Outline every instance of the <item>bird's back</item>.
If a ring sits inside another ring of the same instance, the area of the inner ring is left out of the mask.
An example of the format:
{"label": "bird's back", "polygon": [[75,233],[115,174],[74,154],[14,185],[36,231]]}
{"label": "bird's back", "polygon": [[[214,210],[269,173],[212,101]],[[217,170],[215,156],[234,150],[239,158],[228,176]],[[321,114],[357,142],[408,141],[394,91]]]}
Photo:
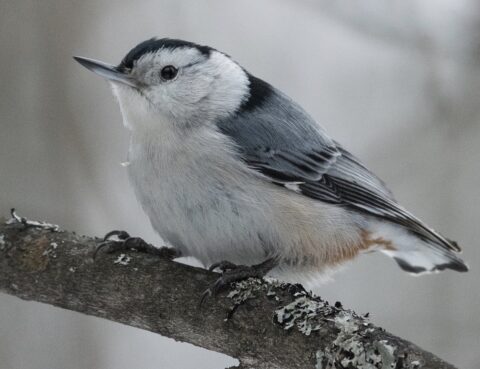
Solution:
{"label": "bird's back", "polygon": [[382,240],[380,249],[395,259],[402,268],[410,272],[427,272],[441,270],[448,268],[460,271],[467,271],[467,266],[454,254],[460,250],[457,244],[447,239],[429,227],[398,204],[385,183],[363,165],[361,161],[328,136],[323,128],[298,105],[285,95],[263,81],[255,78],[252,87],[259,86],[266,96],[255,105],[232,116],[216,122],[220,131],[234,141],[245,163],[265,176],[267,181],[286,188],[311,200],[335,205],[361,216],[365,223],[362,230],[367,236],[366,243],[376,245],[372,240]]}

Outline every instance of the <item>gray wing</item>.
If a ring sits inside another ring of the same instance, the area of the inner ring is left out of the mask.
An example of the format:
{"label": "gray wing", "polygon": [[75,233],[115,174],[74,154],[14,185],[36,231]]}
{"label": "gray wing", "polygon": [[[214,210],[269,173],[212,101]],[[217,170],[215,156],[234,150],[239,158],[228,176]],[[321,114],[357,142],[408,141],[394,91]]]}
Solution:
{"label": "gray wing", "polygon": [[250,167],[262,173],[275,184],[282,185],[303,195],[317,200],[336,204],[388,220],[403,226],[426,241],[430,241],[444,249],[459,251],[459,247],[429,228],[399,205],[383,182],[371,172],[356,158],[328,136],[320,125],[292,100],[271,87],[270,94],[259,107],[245,111],[240,111],[233,117],[217,122],[218,129],[236,144],[242,157]]}

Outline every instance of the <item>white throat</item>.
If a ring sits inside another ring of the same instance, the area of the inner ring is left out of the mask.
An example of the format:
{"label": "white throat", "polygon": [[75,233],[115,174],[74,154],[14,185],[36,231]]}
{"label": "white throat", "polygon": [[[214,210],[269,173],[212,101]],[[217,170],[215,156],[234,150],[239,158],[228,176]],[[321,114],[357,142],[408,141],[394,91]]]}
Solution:
{"label": "white throat", "polygon": [[[174,125],[181,129],[206,125],[217,119],[222,119],[234,113],[249,94],[249,82],[247,74],[240,66],[225,55],[216,51],[212,51],[211,55],[204,61],[180,71],[177,80],[168,83],[149,86],[140,92],[129,87],[112,83],[112,90],[119,103],[125,126],[131,130],[141,129],[148,130],[168,129],[167,125]],[[170,50],[169,60],[174,65],[176,53],[181,53],[182,49]],[[151,55],[149,63],[155,63],[155,56]],[[160,57],[165,58],[165,50]],[[142,60],[143,64],[149,60]]]}

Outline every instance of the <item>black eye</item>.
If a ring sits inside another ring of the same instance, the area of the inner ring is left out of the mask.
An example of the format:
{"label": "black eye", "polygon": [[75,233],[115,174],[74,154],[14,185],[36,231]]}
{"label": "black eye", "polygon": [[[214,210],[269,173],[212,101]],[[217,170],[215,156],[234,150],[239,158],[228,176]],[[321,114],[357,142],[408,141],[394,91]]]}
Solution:
{"label": "black eye", "polygon": [[178,73],[178,69],[171,65],[169,65],[162,68],[160,74],[162,79],[165,80],[171,80],[176,77],[177,73]]}

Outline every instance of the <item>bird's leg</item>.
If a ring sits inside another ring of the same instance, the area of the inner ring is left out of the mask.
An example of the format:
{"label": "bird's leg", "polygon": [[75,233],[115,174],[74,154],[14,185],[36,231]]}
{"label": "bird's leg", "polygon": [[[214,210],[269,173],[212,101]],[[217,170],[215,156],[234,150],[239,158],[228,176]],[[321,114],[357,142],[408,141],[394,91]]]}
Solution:
{"label": "bird's leg", "polygon": [[[115,230],[106,234],[101,242],[95,250],[93,258],[95,258],[100,250],[105,249],[107,253],[113,253],[118,251],[133,250],[149,254],[173,259],[181,256],[181,253],[176,249],[168,247],[164,247],[158,248],[138,237],[132,237],[125,231]],[[118,239],[111,239],[115,237]]]}
{"label": "bird's leg", "polygon": [[277,263],[274,258],[270,258],[261,263],[252,266],[236,265],[227,261],[222,261],[211,265],[209,269],[211,271],[218,268],[222,271],[222,275],[203,293],[200,303],[200,305],[210,296],[215,296],[218,292],[227,287],[233,282],[244,280],[250,278],[263,278],[269,271],[275,267]]}

